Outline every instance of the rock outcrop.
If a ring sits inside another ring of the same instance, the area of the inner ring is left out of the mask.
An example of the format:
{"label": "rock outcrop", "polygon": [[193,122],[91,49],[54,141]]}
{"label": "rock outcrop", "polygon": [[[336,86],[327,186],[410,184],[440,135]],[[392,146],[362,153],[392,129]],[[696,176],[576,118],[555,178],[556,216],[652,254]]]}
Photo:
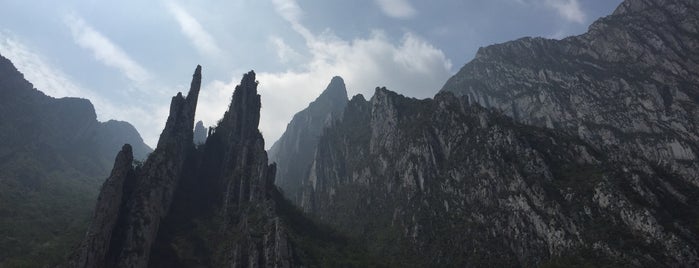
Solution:
{"label": "rock outcrop", "polygon": [[560,40],[537,38],[526,38],[480,49],[474,60],[467,64],[443,86],[442,91],[448,91],[468,97],[471,102],[499,110],[522,123],[564,130],[615,156],[639,155],[650,164],[654,165],[699,188],[699,65],[699,2],[688,0],[627,0],[620,5],[614,13],[593,23],[585,34]]}
{"label": "rock outcrop", "polygon": [[258,130],[260,103],[254,71],[246,74],[236,88],[229,108],[203,144],[195,147],[193,141],[194,116],[201,82],[201,68],[197,66],[188,96],[179,94],[172,99],[170,113],[156,149],[141,166],[131,167],[129,145],[118,154],[112,175],[103,186],[91,226],[80,248],[70,260],[70,267],[288,267],[294,264],[291,246],[287,241],[286,227],[277,214],[274,196],[280,195],[273,186],[275,165],[268,165],[262,136]]}
{"label": "rock outcrop", "polygon": [[699,26],[699,2],[682,0],[627,0],[611,15],[594,23],[587,34],[558,41],[539,38],[527,38],[481,49],[475,59],[462,68],[432,100],[413,100],[379,88],[369,102],[357,95],[348,104],[341,119],[323,132],[305,181],[301,204],[305,211],[344,232],[370,241],[368,246],[385,256],[405,260],[401,265],[477,267],[488,266],[502,267],[568,264],[692,267],[699,265],[699,169],[697,136],[699,79],[697,30]]}
{"label": "rock outcrop", "polygon": [[300,204],[302,191],[309,168],[313,158],[318,140],[324,128],[328,127],[332,122],[339,119],[348,101],[346,88],[342,77],[335,76],[327,87],[317,99],[310,103],[308,107],[294,115],[280,139],[269,149],[270,161],[277,163],[277,172],[275,184],[283,190],[285,196],[296,204]]}
{"label": "rock outcrop", "polygon": [[553,261],[572,259],[595,265],[628,263],[637,266],[692,266],[698,263],[699,231],[696,227],[699,188],[647,164],[641,157],[625,156],[623,161],[568,133],[514,123],[510,118],[469,103],[468,98],[459,98],[448,92],[438,94],[433,101],[410,99],[384,89],[378,89],[369,102],[359,95],[350,101],[341,121],[329,128],[320,139],[304,195],[303,206],[308,213],[353,236],[364,237],[370,241],[368,247],[377,249],[382,256],[406,260],[402,265],[477,267],[488,266],[534,266]]}
{"label": "rock outcrop", "polygon": [[205,143],[207,136],[208,135],[207,130],[204,126],[202,121],[198,121],[195,126],[194,130],[193,139],[195,145],[200,145]]}

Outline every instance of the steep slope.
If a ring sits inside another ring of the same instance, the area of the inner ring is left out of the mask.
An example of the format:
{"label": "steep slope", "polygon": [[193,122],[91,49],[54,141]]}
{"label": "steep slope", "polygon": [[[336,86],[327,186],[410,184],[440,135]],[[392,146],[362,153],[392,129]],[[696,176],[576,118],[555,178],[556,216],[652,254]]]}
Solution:
{"label": "steep slope", "polygon": [[269,149],[270,161],[277,163],[277,173],[275,182],[283,191],[285,196],[298,205],[301,199],[301,190],[304,186],[304,180],[314,155],[318,139],[324,129],[340,117],[348,101],[346,88],[342,78],[335,76],[327,87],[317,99],[310,103],[308,107],[294,115],[280,139]]}
{"label": "steep slope", "polygon": [[70,244],[79,238],[100,185],[108,173],[114,153],[125,143],[133,143],[136,156],[142,158],[150,151],[134,127],[127,123],[118,121],[98,122],[94,108],[88,100],[76,98],[52,98],[35,89],[12,64],[8,59],[0,56],[0,266],[28,265],[37,267],[44,262],[59,260],[68,250]]}
{"label": "steep slope", "polygon": [[650,163],[659,165],[666,172],[675,174],[687,182],[699,187],[699,40],[699,2],[690,0],[626,0],[612,14],[593,23],[586,34],[559,40],[536,38],[526,38],[480,49],[475,59],[466,65],[444,85],[442,91],[448,91],[468,97],[470,101],[499,110],[523,123],[560,129],[577,136],[601,150],[616,152],[618,156],[639,155]]}
{"label": "steep slope", "polygon": [[302,206],[308,213],[350,235],[368,239],[368,248],[385,256],[401,256],[406,261],[395,265],[477,267],[492,266],[497,267],[530,266],[570,259],[596,265],[620,265],[647,266],[670,265],[693,266],[698,264],[699,189],[674,175],[665,173],[641,159],[627,156],[622,160],[566,133],[518,124],[503,116],[448,93],[440,93],[432,100],[409,99],[384,89],[378,89],[369,102],[360,95],[350,101],[341,121],[326,130],[319,143]]}
{"label": "steep slope", "polygon": [[302,192],[302,208],[315,217],[354,236],[368,239],[370,248],[387,256],[400,256],[412,265],[472,267],[487,266],[501,267],[570,264],[693,267],[699,265],[699,145],[697,137],[699,77],[697,41],[699,25],[699,4],[693,0],[627,0],[611,15],[594,23],[587,34],[558,41],[538,38],[527,38],[481,49],[476,58],[449,80],[434,100],[409,99],[379,88],[369,102],[359,95],[351,100],[339,121],[322,134]]}
{"label": "steep slope", "polygon": [[269,165],[262,136],[258,129],[261,103],[254,72],[246,73],[233,93],[232,102],[217,126],[212,129],[204,144],[195,147],[193,140],[194,113],[201,81],[201,70],[199,66],[195,72],[190,91],[186,98],[179,94],[173,98],[169,117],[156,149],[141,166],[133,166],[130,146],[126,144],[116,158],[112,173],[102,187],[90,228],[79,248],[69,260],[68,267],[268,267],[323,266],[353,263],[357,265],[368,265],[375,261],[358,244],[306,218],[289,203],[274,186],[275,165]]}

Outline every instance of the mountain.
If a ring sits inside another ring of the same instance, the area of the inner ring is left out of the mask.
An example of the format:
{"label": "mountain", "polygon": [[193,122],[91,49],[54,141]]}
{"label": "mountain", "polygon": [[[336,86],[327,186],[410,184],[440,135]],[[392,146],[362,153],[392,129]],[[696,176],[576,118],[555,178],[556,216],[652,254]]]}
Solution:
{"label": "mountain", "polygon": [[270,267],[331,266],[352,263],[362,267],[377,262],[359,244],[305,217],[285,199],[273,184],[276,168],[274,164],[269,165],[262,136],[258,129],[261,104],[254,72],[246,73],[234,92],[230,106],[218,124],[210,130],[205,143],[195,146],[193,140],[194,117],[202,77],[199,65],[195,71],[189,92],[185,98],[181,93],[172,98],[169,116],[156,148],[142,164],[134,165],[131,145],[125,145],[116,157],[111,174],[102,186],[91,223],[86,236],[68,262],[67,267]]}
{"label": "mountain", "polygon": [[304,186],[304,180],[313,158],[318,140],[324,129],[340,117],[348,101],[346,88],[342,77],[336,76],[331,81],[327,87],[317,99],[310,103],[308,107],[294,115],[280,139],[273,144],[269,151],[270,161],[277,163],[277,171],[275,183],[282,189],[286,197],[296,204],[300,204],[301,196],[301,190]]}
{"label": "mountain", "polygon": [[416,100],[379,87],[370,101],[359,95],[352,98],[339,118],[321,132],[310,166],[303,174],[300,206],[308,215],[352,237],[363,239],[368,250],[395,261],[392,265],[466,267],[592,266],[693,267],[699,265],[699,170],[697,134],[699,91],[699,38],[699,2],[686,0],[625,0],[614,13],[593,23],[585,34],[560,40],[526,38],[480,49],[477,56],[448,81],[434,99]]}
{"label": "mountain", "polygon": [[699,31],[699,2],[689,0],[629,0],[623,2],[612,15],[596,21],[585,34],[560,40],[551,40],[540,38],[526,38],[480,49],[474,60],[467,64],[454,76],[447,81],[442,90],[468,97],[470,102],[499,110],[522,123],[564,130],[588,142],[600,150],[623,153],[617,155],[639,155],[648,162],[699,188],[699,135]]}
{"label": "mountain", "polygon": [[59,260],[67,253],[72,243],[78,239],[87,222],[90,209],[101,183],[108,173],[113,155],[124,143],[132,143],[137,158],[144,158],[150,151],[134,127],[125,122],[116,121],[98,122],[94,108],[88,100],[76,98],[52,98],[35,89],[12,64],[8,59],[0,56],[0,266],[38,266],[42,263]]}
{"label": "mountain", "polygon": [[195,126],[194,130],[193,139],[195,145],[199,145],[205,143],[207,136],[208,135],[207,130],[204,126],[202,121],[198,121]]}

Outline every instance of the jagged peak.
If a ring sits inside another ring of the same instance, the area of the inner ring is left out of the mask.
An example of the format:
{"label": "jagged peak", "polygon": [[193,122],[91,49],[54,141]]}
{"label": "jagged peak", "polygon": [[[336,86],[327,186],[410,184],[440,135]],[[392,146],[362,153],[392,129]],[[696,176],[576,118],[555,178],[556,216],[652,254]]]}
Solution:
{"label": "jagged peak", "polygon": [[192,81],[191,83],[189,92],[187,96],[187,100],[190,101],[192,98],[195,103],[197,100],[201,85],[202,75],[201,73],[202,69],[201,65],[197,65],[194,72]]}
{"label": "jagged peak", "polygon": [[355,102],[367,102],[366,98],[362,95],[364,94],[356,94],[351,98],[350,102],[354,103]]}
{"label": "jagged peak", "polygon": [[185,133],[191,138],[195,115],[199,92],[201,87],[201,81],[202,77],[201,72],[202,67],[198,64],[195,70],[187,97],[185,99],[180,91],[172,98],[170,108],[169,115],[164,129],[160,136],[156,149],[167,142],[176,142],[177,139],[171,139],[175,136],[179,136],[182,131],[189,131]]}
{"label": "jagged peak", "polygon": [[259,133],[258,129],[259,123],[261,104],[261,98],[257,91],[258,81],[256,81],[256,75],[254,71],[251,71],[243,75],[240,83],[236,86],[228,109],[219,123],[218,128],[241,131],[248,133]]}
{"label": "jagged peak", "polygon": [[318,101],[324,102],[326,101],[335,103],[338,102],[348,102],[348,97],[347,93],[346,86],[343,79],[339,76],[334,76],[329,83],[326,88],[318,97],[314,102],[320,102]]}

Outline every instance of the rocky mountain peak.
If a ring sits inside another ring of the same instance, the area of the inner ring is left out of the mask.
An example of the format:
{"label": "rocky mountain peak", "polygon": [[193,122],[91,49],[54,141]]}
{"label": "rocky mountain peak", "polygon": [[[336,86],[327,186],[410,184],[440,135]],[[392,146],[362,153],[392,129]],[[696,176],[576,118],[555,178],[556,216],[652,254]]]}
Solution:
{"label": "rocky mountain peak", "polygon": [[[195,70],[188,94],[185,99],[179,91],[171,100],[169,115],[164,129],[160,136],[157,147],[166,146],[165,143],[176,142],[174,143],[181,142],[182,139],[192,142],[192,132],[194,125],[194,119],[201,83],[201,66],[198,65]],[[184,137],[179,137],[180,135],[184,135]]]}
{"label": "rocky mountain peak", "polygon": [[287,197],[297,204],[301,201],[300,189],[302,188],[302,179],[308,171],[318,140],[324,129],[340,118],[348,101],[347,90],[343,79],[336,75],[321,94],[303,110],[294,115],[285,132],[269,151],[271,161],[277,162],[278,168],[275,182],[284,192]]}
{"label": "rocky mountain peak", "polygon": [[348,98],[347,93],[346,87],[343,79],[339,76],[334,76],[326,88],[316,100],[316,102],[331,102],[332,104],[346,102]]}
{"label": "rocky mountain peak", "polygon": [[193,136],[193,141],[195,145],[199,145],[205,143],[207,136],[207,130],[202,121],[198,121],[195,126]]}

